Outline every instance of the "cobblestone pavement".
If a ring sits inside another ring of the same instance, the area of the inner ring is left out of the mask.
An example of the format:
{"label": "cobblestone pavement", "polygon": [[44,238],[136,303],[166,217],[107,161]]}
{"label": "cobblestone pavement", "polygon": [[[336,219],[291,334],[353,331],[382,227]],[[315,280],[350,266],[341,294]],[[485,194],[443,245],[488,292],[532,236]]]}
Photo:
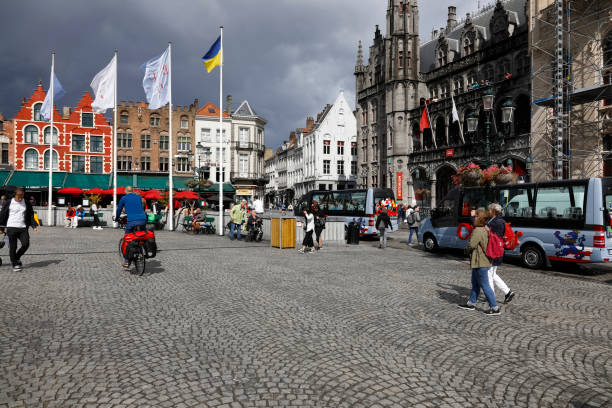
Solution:
{"label": "cobblestone pavement", "polygon": [[1,252],[5,265],[0,268],[0,407],[294,407],[612,407],[612,285],[531,272],[517,267],[502,267],[499,272],[519,295],[496,317],[455,307],[469,292],[469,273],[466,261],[405,249],[380,250],[369,245],[328,247],[313,255],[213,237],[164,232],[157,234],[161,251],[148,265],[150,273],[140,278],[119,268],[118,231],[44,229],[32,237],[33,244],[21,273],[10,270],[6,248]]}

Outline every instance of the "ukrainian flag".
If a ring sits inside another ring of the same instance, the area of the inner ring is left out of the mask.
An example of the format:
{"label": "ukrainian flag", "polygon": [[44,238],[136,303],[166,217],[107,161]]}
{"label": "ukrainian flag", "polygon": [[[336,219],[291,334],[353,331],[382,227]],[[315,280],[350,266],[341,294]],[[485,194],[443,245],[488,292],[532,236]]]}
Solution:
{"label": "ukrainian flag", "polygon": [[221,65],[222,56],[221,37],[220,35],[208,51],[202,58],[202,60],[206,68],[208,73],[209,73],[217,66]]}

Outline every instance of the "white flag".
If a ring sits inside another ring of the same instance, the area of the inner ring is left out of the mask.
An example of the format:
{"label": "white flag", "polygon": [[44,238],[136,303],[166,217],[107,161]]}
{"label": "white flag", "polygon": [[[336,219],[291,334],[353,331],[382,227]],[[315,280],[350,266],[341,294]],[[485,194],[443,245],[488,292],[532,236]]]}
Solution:
{"label": "white flag", "polygon": [[168,86],[169,76],[169,67],[168,48],[166,51],[158,57],[152,59],[143,64],[141,68],[144,73],[143,86],[147,100],[149,103],[149,109],[157,109],[165,105],[170,102],[170,98]]}
{"label": "white flag", "polygon": [[459,132],[463,144],[465,144],[465,140],[463,134],[461,123],[459,118],[457,109],[454,101],[454,97],[452,96],[451,95],[452,101],[452,122],[458,122]]}
{"label": "white flag", "polygon": [[113,57],[109,64],[95,76],[90,85],[94,93],[94,101],[92,104],[93,111],[97,113],[105,113],[107,109],[114,108],[115,98],[115,84],[117,79],[116,76],[116,56]]}
{"label": "white flag", "polygon": [[[40,112],[41,118],[45,121],[49,121],[51,116],[51,92],[47,92],[46,96],[41,107]],[[53,94],[54,103],[62,97],[66,93],[61,84],[53,71]]]}

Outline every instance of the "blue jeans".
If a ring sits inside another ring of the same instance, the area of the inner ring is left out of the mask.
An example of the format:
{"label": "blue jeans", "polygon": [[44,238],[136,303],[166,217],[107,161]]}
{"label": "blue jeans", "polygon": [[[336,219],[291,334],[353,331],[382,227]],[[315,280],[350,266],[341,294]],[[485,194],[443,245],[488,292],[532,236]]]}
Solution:
{"label": "blue jeans", "polygon": [[235,224],[237,223],[230,222],[230,231],[229,235],[230,239],[234,239],[232,238],[237,237],[239,240],[241,237],[241,231],[242,227],[241,224]]}
{"label": "blue jeans", "polygon": [[[133,221],[128,221],[125,228],[125,234],[132,233],[135,227],[143,225],[142,226],[146,225],[146,220],[137,220]],[[124,257],[124,262],[128,263],[129,261],[130,260]]]}
{"label": "blue jeans", "polygon": [[497,308],[497,305],[494,293],[489,283],[488,274],[489,267],[483,267],[481,268],[472,268],[472,287],[470,296],[469,301],[470,304],[475,305],[481,289],[484,293],[487,300],[491,308]]}
{"label": "blue jeans", "polygon": [[412,240],[413,232],[417,240],[417,244],[418,242],[418,227],[410,227],[410,231],[408,243],[411,244],[412,242]]}

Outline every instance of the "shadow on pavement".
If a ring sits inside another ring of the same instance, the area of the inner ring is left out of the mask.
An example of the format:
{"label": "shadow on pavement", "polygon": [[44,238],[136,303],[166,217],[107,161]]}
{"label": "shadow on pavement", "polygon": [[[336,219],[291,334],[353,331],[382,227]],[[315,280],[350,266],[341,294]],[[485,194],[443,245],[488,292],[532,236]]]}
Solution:
{"label": "shadow on pavement", "polygon": [[165,269],[161,267],[161,262],[158,260],[150,260],[146,262],[146,268],[144,276],[165,272]]}
{"label": "shadow on pavement", "polygon": [[446,290],[437,290],[439,298],[451,304],[458,304],[462,302],[465,298],[469,296],[471,289],[466,287],[450,284],[437,284],[438,287]]}
{"label": "shadow on pavement", "polygon": [[27,266],[29,268],[40,268],[52,265],[61,263],[62,261],[63,260],[54,259],[56,260],[52,260],[40,261],[32,263],[28,263]]}

